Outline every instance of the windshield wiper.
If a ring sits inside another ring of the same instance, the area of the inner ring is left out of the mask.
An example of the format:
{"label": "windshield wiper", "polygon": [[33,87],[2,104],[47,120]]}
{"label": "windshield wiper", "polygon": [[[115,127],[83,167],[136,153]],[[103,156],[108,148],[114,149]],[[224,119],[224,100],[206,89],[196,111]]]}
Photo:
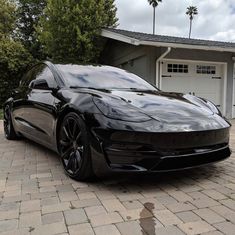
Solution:
{"label": "windshield wiper", "polygon": [[77,89],[81,88],[86,89],[96,89],[92,87],[88,87],[74,86],[70,86],[69,88],[73,89]]}
{"label": "windshield wiper", "polygon": [[102,88],[87,87],[74,86],[70,86],[69,88],[74,89],[88,89],[101,91],[110,92],[110,90]]}
{"label": "windshield wiper", "polygon": [[152,89],[148,89],[134,88],[128,88],[129,90],[139,92],[155,92],[158,90],[156,89],[157,90]]}
{"label": "windshield wiper", "polygon": [[159,90],[155,89],[157,90],[148,89],[134,88],[113,88],[107,89],[103,88],[87,87],[74,86],[70,86],[69,88],[74,89],[88,89],[101,91],[110,92],[112,90],[127,90],[127,91],[129,90],[137,92],[155,92]]}
{"label": "windshield wiper", "polygon": [[141,91],[145,92],[144,91],[150,92],[148,91],[154,92],[159,90],[155,89],[157,90],[151,89],[145,89],[137,88],[133,88],[129,87],[131,88],[112,88],[112,90],[128,90],[126,91],[130,90],[132,91],[143,92]]}

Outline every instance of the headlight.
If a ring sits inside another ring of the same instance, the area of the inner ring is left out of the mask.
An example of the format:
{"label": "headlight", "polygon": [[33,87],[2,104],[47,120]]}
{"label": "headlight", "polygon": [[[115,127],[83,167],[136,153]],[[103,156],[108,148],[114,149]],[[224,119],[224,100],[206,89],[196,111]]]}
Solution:
{"label": "headlight", "polygon": [[103,98],[99,98],[93,97],[93,101],[102,114],[109,118],[115,119],[118,120],[133,122],[142,122],[150,120],[151,118],[145,114],[136,109],[124,101],[118,99],[107,97]]}

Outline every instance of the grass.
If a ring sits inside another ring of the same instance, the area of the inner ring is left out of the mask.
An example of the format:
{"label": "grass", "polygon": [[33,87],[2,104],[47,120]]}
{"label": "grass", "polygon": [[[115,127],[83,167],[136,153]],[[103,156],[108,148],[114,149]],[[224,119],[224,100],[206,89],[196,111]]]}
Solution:
{"label": "grass", "polygon": [[0,120],[4,119],[3,118],[3,111],[4,110],[0,109]]}

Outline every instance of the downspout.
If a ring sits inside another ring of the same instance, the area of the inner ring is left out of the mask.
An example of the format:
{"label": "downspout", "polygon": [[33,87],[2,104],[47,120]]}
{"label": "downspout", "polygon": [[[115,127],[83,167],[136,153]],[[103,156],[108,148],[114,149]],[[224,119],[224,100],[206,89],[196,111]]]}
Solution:
{"label": "downspout", "polygon": [[161,79],[160,68],[159,70],[160,66],[160,63],[162,59],[168,55],[171,51],[171,47],[168,47],[166,51],[156,60],[156,84],[160,90],[161,88]]}
{"label": "downspout", "polygon": [[[232,94],[232,113],[231,118],[235,118],[235,114],[234,107],[235,104],[234,103],[235,90],[234,89],[235,75],[235,56],[232,57],[233,65],[233,71],[232,78],[233,76],[232,82],[233,84],[232,85],[233,89]],[[227,114],[227,111],[226,109],[225,112]],[[229,115],[227,115],[225,115],[227,116]],[[227,104],[227,101],[226,102]]]}

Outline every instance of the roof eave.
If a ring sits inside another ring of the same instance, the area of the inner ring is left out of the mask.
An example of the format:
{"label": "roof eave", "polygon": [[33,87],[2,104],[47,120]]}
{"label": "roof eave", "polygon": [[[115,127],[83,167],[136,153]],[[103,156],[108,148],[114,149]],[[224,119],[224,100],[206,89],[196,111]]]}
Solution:
{"label": "roof eave", "polygon": [[133,45],[137,46],[142,45],[150,46],[163,47],[179,48],[184,49],[191,49],[213,51],[227,52],[231,52],[235,53],[235,48],[227,48],[215,46],[209,46],[197,45],[178,43],[171,43],[161,42],[147,41],[143,41],[130,37],[118,33],[112,32],[108,31],[110,30],[103,29],[101,33],[101,36],[119,41],[127,43]]}
{"label": "roof eave", "polygon": [[229,52],[235,52],[235,48],[227,48],[215,46],[207,46],[187,44],[177,43],[170,43],[160,42],[144,41],[140,41],[140,45],[144,45],[160,47],[170,47],[174,48],[189,49],[203,50],[212,51]]}
{"label": "roof eave", "polygon": [[137,46],[140,45],[140,41],[136,39],[126,36],[116,33],[108,31],[108,30],[103,29],[101,32],[101,36],[112,39],[116,40],[130,44]]}

